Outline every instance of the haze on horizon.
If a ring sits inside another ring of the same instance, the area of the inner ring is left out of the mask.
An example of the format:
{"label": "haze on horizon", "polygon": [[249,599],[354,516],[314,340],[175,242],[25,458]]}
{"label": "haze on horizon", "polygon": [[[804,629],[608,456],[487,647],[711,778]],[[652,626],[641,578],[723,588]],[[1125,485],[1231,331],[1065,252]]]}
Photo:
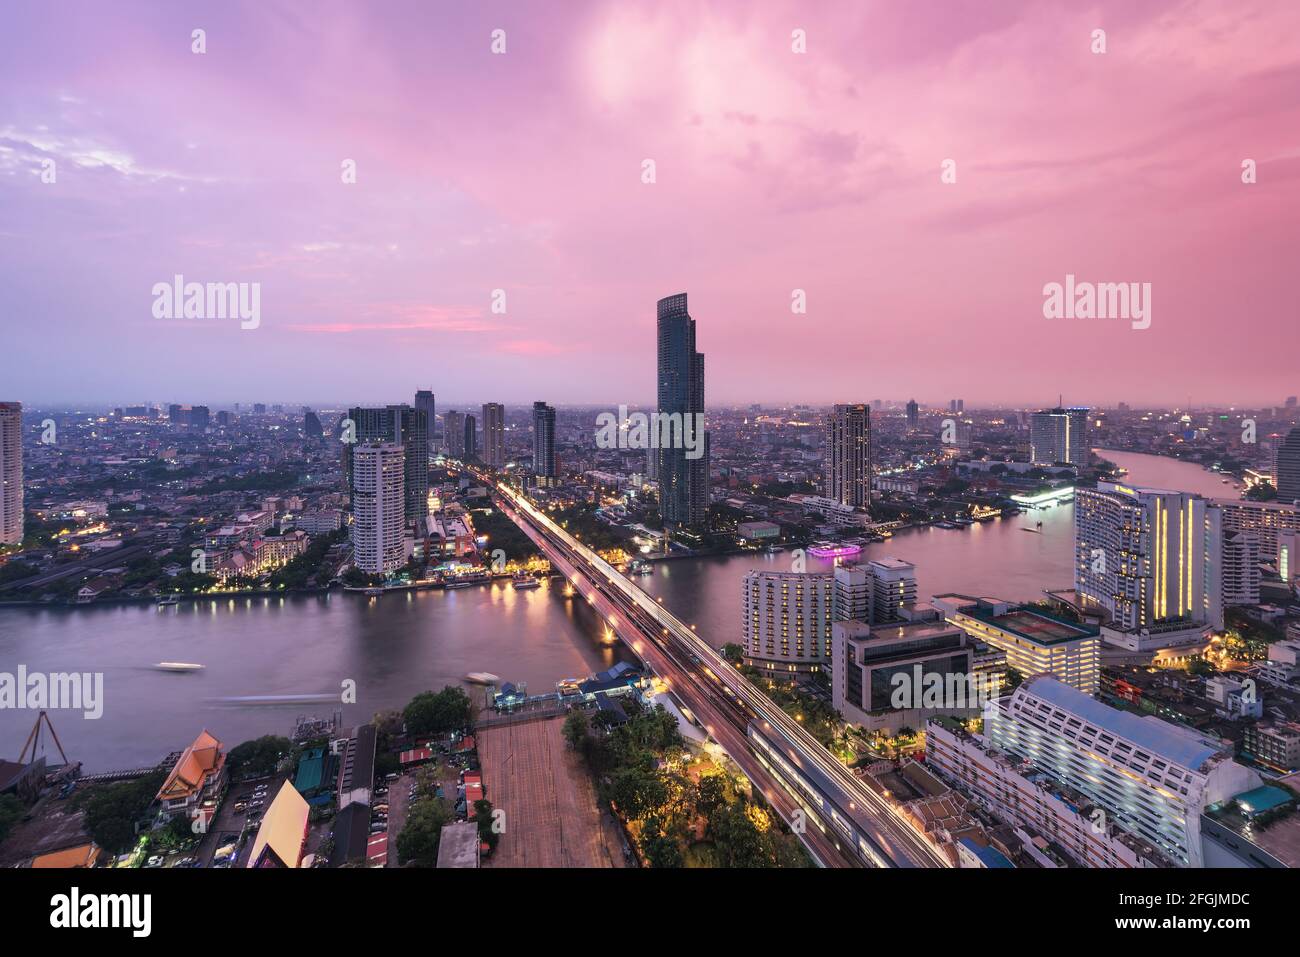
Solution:
{"label": "haze on horizon", "polygon": [[[10,8],[0,40],[0,283],[4,306],[0,399],[39,405],[157,401],[409,401],[416,387],[477,401],[647,404],[654,394],[654,301],[686,290],[706,363],[708,405],[964,398],[968,407],[1067,404],[1268,407],[1297,392],[1294,273],[1300,192],[1300,6],[1259,3],[1107,0],[1078,11],[1063,3],[808,5],[581,1],[548,8],[484,2],[468,9],[417,2],[364,5],[74,3]],[[1152,284],[1152,327],[1139,331],[1124,320],[1043,318],[1043,287],[1070,274],[1082,281]],[[152,287],[180,273],[192,282],[261,283],[261,322],[154,319]],[[1106,29],[1106,54],[1089,50],[1094,29]],[[807,314],[791,313],[793,290],[806,292]],[[807,53],[792,53],[792,30],[806,31]],[[205,30],[206,53],[192,53],[193,29]],[[1245,159],[1256,162],[1257,183],[1241,182]],[[506,290],[506,314],[490,310],[496,289]],[[491,53],[495,29],[505,30],[506,53]],[[342,183],[340,167],[354,159],[356,183]],[[944,160],[955,161],[956,182],[940,181]],[[655,183],[643,183],[644,160],[655,160]],[[55,183],[41,182],[46,159],[58,169]]]}

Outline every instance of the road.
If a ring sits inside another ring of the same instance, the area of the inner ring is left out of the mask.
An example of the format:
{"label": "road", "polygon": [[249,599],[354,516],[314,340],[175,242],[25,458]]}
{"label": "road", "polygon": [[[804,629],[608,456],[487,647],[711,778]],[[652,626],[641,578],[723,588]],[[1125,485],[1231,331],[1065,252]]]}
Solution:
{"label": "road", "polygon": [[824,866],[859,866],[864,863],[902,867],[945,867],[949,862],[885,799],[868,788],[848,769],[691,630],[602,559],[571,536],[522,495],[507,486],[495,485],[499,505],[529,536],[626,644],[666,681],[674,695],[694,713],[704,727],[789,824],[800,805],[758,759],[746,735],[752,721],[760,724],[768,738],[782,745],[783,754],[804,776],[829,782],[823,796],[841,820],[849,819],[866,839],[859,852],[848,837],[831,831],[819,817],[813,817],[801,836],[813,857]]}

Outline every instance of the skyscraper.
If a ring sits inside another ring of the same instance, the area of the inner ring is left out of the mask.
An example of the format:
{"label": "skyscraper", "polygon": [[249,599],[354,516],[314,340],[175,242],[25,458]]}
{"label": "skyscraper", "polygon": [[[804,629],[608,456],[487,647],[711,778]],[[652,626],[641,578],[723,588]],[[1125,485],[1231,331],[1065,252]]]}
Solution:
{"label": "skyscraper", "polygon": [[305,439],[320,439],[323,435],[323,427],[318,415],[311,408],[304,408],[304,415],[303,434]]}
{"label": "skyscraper", "polygon": [[428,515],[428,427],[424,411],[403,404],[377,408],[355,407],[349,410],[349,417],[355,425],[356,444],[376,441],[400,444],[404,451],[404,485],[406,522],[411,523],[422,521]]}
{"label": "skyscraper", "polygon": [[417,390],[414,405],[416,409],[424,411],[426,418],[426,448],[431,455],[437,447],[435,440],[436,420],[436,405],[434,393],[430,390]]}
{"label": "skyscraper", "polygon": [[872,473],[870,411],[866,404],[836,404],[827,416],[823,459],[825,496],[841,504],[856,508],[869,508]]}
{"label": "skyscraper", "polygon": [[22,448],[21,404],[17,402],[0,402],[0,544],[21,544],[24,533],[23,475]]}
{"label": "skyscraper", "polygon": [[1277,497],[1279,502],[1289,505],[1300,499],[1300,426],[1290,430],[1287,436],[1279,446],[1277,452]]}
{"label": "skyscraper", "polygon": [[913,399],[908,402],[906,406],[906,420],[909,428],[913,428],[917,427],[919,420],[919,404]]}
{"label": "skyscraper", "polygon": [[[696,350],[695,320],[689,314],[686,293],[661,298],[657,304],[657,409],[660,415],[676,416],[680,421],[684,441],[658,450],[658,483],[661,515],[666,526],[697,528],[704,524],[709,503],[707,434],[701,436],[704,408],[704,356]],[[694,456],[688,446],[702,445],[702,455]]]}
{"label": "skyscraper", "polygon": [[1090,452],[1088,445],[1088,408],[1081,407],[1057,408],[1032,413],[1030,427],[1030,461],[1037,465],[1054,465],[1060,463],[1075,465],[1086,465],[1089,460]]}
{"label": "skyscraper", "polygon": [[555,433],[556,410],[542,401],[536,401],[533,405],[533,472],[543,485],[551,484],[556,476]]}
{"label": "skyscraper", "polygon": [[501,470],[505,464],[504,441],[504,405],[491,402],[482,405],[482,426],[483,440],[482,459],[485,465],[494,470]]}
{"label": "skyscraper", "polygon": [[465,456],[465,415],[458,411],[448,411],[444,413],[443,430],[445,451],[450,457],[463,460]]}
{"label": "skyscraper", "polygon": [[368,441],[357,444],[351,455],[352,502],[353,520],[351,534],[353,545],[353,563],[363,572],[373,575],[387,575],[406,563],[404,531],[406,517],[404,480],[406,456],[402,444],[393,442]]}
{"label": "skyscraper", "polygon": [[472,414],[466,413],[464,417],[464,433],[463,444],[465,461],[473,461],[478,457],[477,426],[476,418]]}

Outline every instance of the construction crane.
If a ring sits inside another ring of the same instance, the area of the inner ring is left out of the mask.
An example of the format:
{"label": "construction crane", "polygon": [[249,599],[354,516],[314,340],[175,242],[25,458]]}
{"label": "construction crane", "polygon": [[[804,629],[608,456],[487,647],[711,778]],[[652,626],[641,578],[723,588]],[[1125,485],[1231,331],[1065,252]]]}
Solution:
{"label": "construction crane", "polygon": [[27,763],[27,755],[30,747],[32,761],[36,761],[38,750],[43,751],[41,736],[41,727],[43,722],[58,751],[63,763],[58,773],[59,777],[63,777],[69,774],[75,775],[80,767],[79,763],[74,766],[68,759],[46,710],[41,710],[23,748],[18,760],[21,765]]}

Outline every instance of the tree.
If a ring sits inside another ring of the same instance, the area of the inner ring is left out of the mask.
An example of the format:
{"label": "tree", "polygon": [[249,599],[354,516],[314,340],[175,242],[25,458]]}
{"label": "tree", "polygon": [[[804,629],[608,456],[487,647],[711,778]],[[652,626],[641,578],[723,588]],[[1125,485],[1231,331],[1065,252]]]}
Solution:
{"label": "tree", "polygon": [[718,851],[722,866],[737,868],[769,867],[773,865],[775,858],[768,833],[760,831],[754,818],[749,815],[744,804],[738,803],[718,808],[709,818],[708,829]]}
{"label": "tree", "polygon": [[122,853],[134,843],[136,835],[136,822],[142,818],[154,799],[165,778],[165,772],[157,771],[142,778],[95,788],[84,798],[86,827],[95,843],[111,854]]}
{"label": "tree", "polygon": [[733,664],[741,662],[743,658],[743,647],[737,643],[725,643],[720,650],[724,659]]}
{"label": "tree", "polygon": [[641,835],[640,846],[648,864],[654,868],[681,868],[684,862],[678,841],[668,833],[663,821],[658,815],[651,815],[645,820]]}
{"label": "tree", "polygon": [[227,762],[232,778],[239,779],[263,777],[274,774],[283,759],[292,755],[295,750],[292,740],[281,736],[268,735],[241,744],[232,749],[227,756]]}
{"label": "tree", "polygon": [[499,833],[493,828],[493,806],[491,802],[485,799],[480,799],[474,803],[474,814],[472,818],[477,824],[480,841],[488,844],[490,850],[495,850],[500,837]]}
{"label": "tree", "polygon": [[398,836],[396,843],[399,865],[426,868],[436,867],[438,850],[442,827],[452,819],[451,807],[444,800],[435,798],[426,798],[416,802],[411,808],[407,822]]}
{"label": "tree", "polygon": [[735,801],[736,797],[734,789],[729,778],[723,773],[705,774],[700,778],[696,787],[696,807],[706,818],[719,808]]}
{"label": "tree", "polygon": [[463,729],[469,726],[472,720],[472,704],[467,694],[459,687],[445,686],[441,692],[424,692],[414,697],[404,710],[403,715],[408,732],[413,735],[440,734]]}
{"label": "tree", "polygon": [[562,731],[564,738],[572,749],[576,750],[580,749],[589,732],[589,723],[585,711],[579,710],[573,710],[565,719]]}

